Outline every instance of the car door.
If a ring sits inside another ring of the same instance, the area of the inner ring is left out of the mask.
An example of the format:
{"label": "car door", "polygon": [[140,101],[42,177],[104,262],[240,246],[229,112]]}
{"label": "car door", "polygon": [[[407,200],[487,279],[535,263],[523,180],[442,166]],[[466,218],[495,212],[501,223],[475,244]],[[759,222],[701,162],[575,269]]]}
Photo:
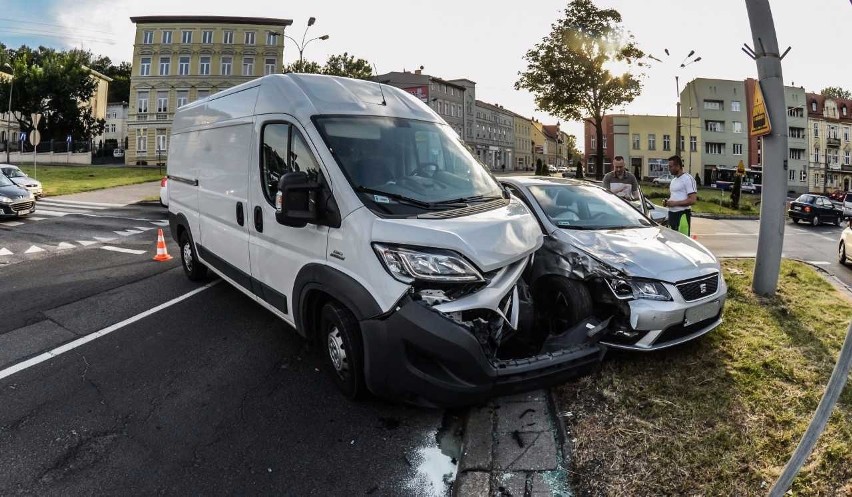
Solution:
{"label": "car door", "polygon": [[323,173],[315,152],[300,127],[283,116],[279,119],[273,119],[258,124],[257,131],[260,137],[261,152],[251,172],[251,211],[250,234],[251,270],[255,293],[262,302],[288,322],[293,324],[292,309],[295,304],[292,293],[295,278],[306,264],[326,259],[329,227],[311,224],[298,228],[281,225],[276,220],[274,202],[280,177],[287,172],[305,171],[312,180],[327,182],[328,175]]}
{"label": "car door", "polygon": [[852,193],[846,193],[844,198],[843,213],[845,217],[852,217]]}
{"label": "car door", "polygon": [[829,200],[821,197],[817,199],[818,212],[821,218],[832,218],[836,216],[834,211],[833,206]]}

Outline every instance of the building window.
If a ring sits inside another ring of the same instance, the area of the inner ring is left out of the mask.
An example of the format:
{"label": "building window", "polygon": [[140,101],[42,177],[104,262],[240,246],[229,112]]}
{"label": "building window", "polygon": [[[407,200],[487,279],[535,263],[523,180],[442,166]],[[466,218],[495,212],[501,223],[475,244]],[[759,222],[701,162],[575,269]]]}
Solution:
{"label": "building window", "polygon": [[209,90],[203,90],[199,89],[197,92],[197,96],[196,100],[198,100],[206,98],[209,96],[210,92]]}
{"label": "building window", "polygon": [[168,112],[168,91],[157,91],[157,113],[163,113]]}
{"label": "building window", "polygon": [[743,145],[741,144],[734,144],[732,145],[733,151],[733,155],[743,155]]}
{"label": "building window", "polygon": [[820,137],[819,136],[819,124],[816,122],[814,122],[813,125],[813,136],[816,138]]}
{"label": "building window", "polygon": [[606,150],[608,148],[607,145],[607,135],[603,135],[602,138],[603,145],[603,149]]}
{"label": "building window", "polygon": [[213,42],[213,31],[203,31],[202,34],[202,43],[205,44],[212,44]]}
{"label": "building window", "polygon": [[844,105],[842,108],[842,114],[845,118],[847,115],[847,107]]}
{"label": "building window", "polygon": [[192,31],[188,30],[184,30],[183,32],[182,30],[182,44],[191,44],[192,42]]}
{"label": "building window", "polygon": [[151,57],[142,57],[140,65],[140,76],[150,76],[151,64]]}
{"label": "building window", "polygon": [[159,75],[164,76],[168,76],[170,71],[170,57],[160,57]]}
{"label": "building window", "polygon": [[704,110],[715,110],[719,111],[723,110],[724,106],[723,105],[723,101],[715,100],[704,100]]}
{"label": "building window", "polygon": [[188,102],[188,90],[178,90],[177,93],[177,106],[178,108],[187,104]]}
{"label": "building window", "polygon": [[275,46],[277,43],[278,33],[271,32],[267,32],[267,40],[266,44],[271,46]]}
{"label": "building window", "polygon": [[804,117],[804,109],[800,107],[791,107],[789,108],[788,109],[788,116],[791,117],[798,117],[800,118]]}
{"label": "building window", "polygon": [[848,127],[843,127],[843,137],[844,141],[849,141],[850,139],[850,128]]}
{"label": "building window", "polygon": [[156,150],[159,152],[163,152],[167,151],[167,133],[165,129],[156,129]]}
{"label": "building window", "polygon": [[595,136],[594,135],[591,139],[591,148],[592,150],[596,150],[597,141]]}
{"label": "building window", "polygon": [[803,182],[807,182],[807,172],[806,170],[802,170],[801,172],[800,181]]}
{"label": "building window", "polygon": [[731,111],[734,112],[740,112],[741,110],[740,101],[731,101]]}
{"label": "building window", "polygon": [[811,106],[812,112],[817,112],[817,103],[814,99],[811,103]]}
{"label": "building window", "polygon": [[789,171],[788,180],[792,182],[793,181],[795,180],[796,174],[795,175],[796,170],[791,168]]}
{"label": "building window", "polygon": [[655,134],[649,134],[648,137],[648,150],[656,150],[656,138]]}
{"label": "building window", "polygon": [[267,75],[274,74],[276,69],[276,59],[274,58],[266,58],[265,61],[264,70],[264,74]]}
{"label": "building window", "polygon": [[815,148],[814,151],[813,158],[813,162],[818,163],[820,162],[819,155],[819,148]]}
{"label": "building window", "polygon": [[201,56],[199,60],[200,61],[199,70],[199,75],[210,75],[211,57],[209,56]]}
{"label": "building window", "polygon": [[705,131],[714,132],[724,132],[724,121],[713,121],[707,120],[709,121],[705,121]]}
{"label": "building window", "polygon": [[725,154],[725,143],[705,143],[705,153],[712,155],[721,155]]}
{"label": "building window", "polygon": [[136,138],[137,152],[143,153],[147,152],[147,129],[143,128],[137,128],[136,133]]}
{"label": "building window", "polygon": [[221,61],[221,69],[220,74],[226,76],[231,75],[232,71],[232,56],[222,56]]}
{"label": "building window", "polygon": [[162,34],[161,41],[162,39],[162,44],[171,44],[172,42],[172,31],[163,31]]}
{"label": "building window", "polygon": [[733,121],[732,123],[733,127],[733,133],[735,133],[739,134],[743,133],[743,126],[742,122],[737,121]]}
{"label": "building window", "polygon": [[232,31],[224,31],[223,34],[223,44],[233,44],[234,42],[234,32]]}
{"label": "building window", "polygon": [[663,150],[666,151],[670,151],[671,149],[671,143],[670,135],[663,135]]}
{"label": "building window", "polygon": [[153,44],[153,31],[144,31],[143,34],[143,44],[144,44],[148,45]]}
{"label": "building window", "polygon": [[245,33],[245,45],[255,45],[255,35],[256,33],[252,31],[248,31],[246,32]]}
{"label": "building window", "polygon": [[790,138],[805,138],[805,128],[791,127],[789,129],[789,134]]}
{"label": "building window", "polygon": [[180,56],[179,61],[179,75],[189,75],[190,61],[190,56]]}
{"label": "building window", "polygon": [[847,166],[852,164],[850,161],[852,158],[851,156],[850,158],[850,151],[845,151],[844,156],[844,165],[848,165]]}
{"label": "building window", "polygon": [[838,126],[832,125],[830,126],[829,126],[827,138],[839,139],[839,131]]}
{"label": "building window", "polygon": [[137,91],[137,109],[138,113],[148,113],[148,101],[149,95],[148,91]]}
{"label": "building window", "polygon": [[803,149],[790,149],[790,159],[796,160],[800,160],[804,159],[805,154],[805,150]]}
{"label": "building window", "polygon": [[243,62],[243,73],[242,71],[243,76],[254,76],[254,57],[244,57]]}

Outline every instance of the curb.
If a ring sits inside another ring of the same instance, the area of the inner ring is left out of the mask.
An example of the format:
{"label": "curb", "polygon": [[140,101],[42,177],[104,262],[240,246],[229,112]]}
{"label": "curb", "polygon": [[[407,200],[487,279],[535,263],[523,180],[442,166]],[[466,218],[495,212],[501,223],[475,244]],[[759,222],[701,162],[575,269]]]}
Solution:
{"label": "curb", "polygon": [[696,218],[700,218],[718,220],[758,220],[761,218],[758,216],[743,216],[723,215],[719,215],[699,213],[693,213],[692,217]]}
{"label": "curb", "polygon": [[[798,258],[791,258],[783,257],[782,260],[785,259],[801,263],[806,265],[814,269],[835,286],[841,290],[846,292],[849,297],[852,298],[852,287],[846,284],[835,275],[827,270],[823,267]],[[757,257],[750,256],[748,257],[722,257],[719,259],[728,260],[755,260]]]}

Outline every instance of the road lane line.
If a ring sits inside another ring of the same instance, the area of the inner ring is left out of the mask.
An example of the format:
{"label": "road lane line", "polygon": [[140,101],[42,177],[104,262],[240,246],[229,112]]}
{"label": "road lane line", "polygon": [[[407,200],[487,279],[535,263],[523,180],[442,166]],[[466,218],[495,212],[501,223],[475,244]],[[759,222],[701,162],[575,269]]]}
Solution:
{"label": "road lane line", "polygon": [[4,247],[5,248],[0,248],[0,256],[5,256],[14,255],[13,252],[9,251],[8,249]]}
{"label": "road lane line", "polygon": [[15,221],[8,221],[0,223],[0,225],[12,227],[20,226],[26,223]]}
{"label": "road lane line", "polygon": [[93,245],[97,243],[99,243],[95,241],[77,240],[77,243],[84,247],[87,246]]}
{"label": "road lane line", "polygon": [[221,282],[223,280],[216,280],[202,287],[196,289],[153,308],[136,315],[103,329],[73,341],[27,360],[9,367],[0,371],[0,380],[60,355],[113,332],[138,321],[189,298]]}
{"label": "road lane line", "polygon": [[86,206],[116,207],[124,207],[128,204],[107,203],[77,201],[64,199],[52,198],[47,197],[43,200],[38,202],[53,202],[71,204]]}
{"label": "road lane line", "polygon": [[45,250],[40,247],[34,245],[24,252],[24,254],[28,254],[44,252]]}
{"label": "road lane line", "polygon": [[147,251],[143,250],[137,250],[125,248],[110,246],[102,246],[101,249],[116,252],[138,255],[144,254]]}
{"label": "road lane line", "polygon": [[51,217],[63,217],[72,214],[81,214],[79,213],[74,213],[62,211],[58,211],[48,210],[37,208],[37,212],[41,215],[45,215]]}

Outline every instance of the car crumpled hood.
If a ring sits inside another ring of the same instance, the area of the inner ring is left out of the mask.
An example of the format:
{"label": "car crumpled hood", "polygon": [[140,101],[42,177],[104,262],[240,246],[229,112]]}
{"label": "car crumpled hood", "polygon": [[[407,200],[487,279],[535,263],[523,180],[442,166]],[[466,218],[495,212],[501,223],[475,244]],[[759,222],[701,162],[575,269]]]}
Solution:
{"label": "car crumpled hood", "polygon": [[528,256],[540,247],[543,239],[540,227],[533,216],[521,202],[513,199],[509,205],[488,211],[456,218],[440,219],[387,219],[377,218],[373,226],[372,241],[404,245],[447,249],[455,251],[464,256],[483,272],[495,270]]}
{"label": "car crumpled hood", "polygon": [[21,186],[0,186],[0,195],[11,198],[14,200],[17,200],[22,197],[26,198],[29,196],[29,192]]}
{"label": "car crumpled hood", "polygon": [[689,238],[668,228],[657,227],[634,229],[585,231],[560,229],[554,233],[561,242],[572,245],[599,260],[633,277],[652,279],[673,283],[719,271],[719,264],[715,257],[703,246]]}

